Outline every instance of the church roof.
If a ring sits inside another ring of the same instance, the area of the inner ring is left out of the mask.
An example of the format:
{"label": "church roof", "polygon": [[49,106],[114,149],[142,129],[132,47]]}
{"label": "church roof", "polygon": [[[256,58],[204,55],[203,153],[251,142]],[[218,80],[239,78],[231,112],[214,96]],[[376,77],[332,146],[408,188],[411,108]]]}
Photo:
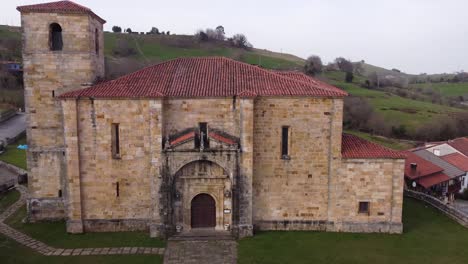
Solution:
{"label": "church roof", "polygon": [[296,73],[284,74],[268,70],[255,66],[223,57],[190,57],[175,59],[152,66],[110,81],[102,82],[91,87],[62,94],[59,98],[77,98],[82,97],[105,98],[147,98],[170,97],[226,97],[237,96],[244,97],[267,96],[299,96],[322,97],[345,97],[347,93],[337,88],[314,79],[305,75]]}
{"label": "church roof", "polygon": [[388,159],[406,159],[405,155],[397,151],[392,150],[379,145],[368,141],[353,135],[344,133],[342,137],[342,148],[341,150],[343,159]]}
{"label": "church roof", "polygon": [[87,14],[92,16],[99,20],[101,23],[105,23],[106,21],[97,15],[90,9],[81,5],[75,3],[71,1],[58,1],[52,2],[30,5],[18,6],[17,10],[21,12],[29,12],[60,13],[83,14]]}

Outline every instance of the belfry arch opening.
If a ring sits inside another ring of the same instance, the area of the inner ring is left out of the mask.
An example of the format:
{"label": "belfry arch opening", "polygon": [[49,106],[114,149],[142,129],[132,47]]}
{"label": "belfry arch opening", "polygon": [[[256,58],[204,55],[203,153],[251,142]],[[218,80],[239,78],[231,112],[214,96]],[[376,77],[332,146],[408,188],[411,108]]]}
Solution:
{"label": "belfry arch opening", "polygon": [[51,51],[59,51],[63,49],[62,29],[62,27],[57,23],[51,23],[49,27],[49,46]]}

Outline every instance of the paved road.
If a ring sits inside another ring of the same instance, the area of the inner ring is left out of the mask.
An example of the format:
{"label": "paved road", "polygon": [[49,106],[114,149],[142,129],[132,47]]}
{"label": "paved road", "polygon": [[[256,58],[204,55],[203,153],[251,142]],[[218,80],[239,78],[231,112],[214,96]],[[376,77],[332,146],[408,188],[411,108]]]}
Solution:
{"label": "paved road", "polygon": [[468,215],[468,201],[457,199],[459,200],[455,200],[454,207],[463,212],[467,215]]}
{"label": "paved road", "polygon": [[6,141],[6,138],[13,138],[15,137],[24,131],[25,131],[26,127],[26,115],[24,114],[17,114],[17,115],[11,118],[4,122],[0,123],[0,140],[2,140]]}
{"label": "paved road", "polygon": [[168,241],[168,242],[164,256],[164,263],[167,264],[220,264],[235,264],[237,261],[237,245],[235,240],[212,240],[210,241]]}

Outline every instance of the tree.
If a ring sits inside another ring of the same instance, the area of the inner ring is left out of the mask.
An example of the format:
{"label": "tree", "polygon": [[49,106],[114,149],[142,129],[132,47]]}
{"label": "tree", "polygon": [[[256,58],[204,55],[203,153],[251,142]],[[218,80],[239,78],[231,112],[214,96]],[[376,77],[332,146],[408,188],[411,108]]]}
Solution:
{"label": "tree", "polygon": [[231,42],[235,47],[247,49],[254,47],[249,43],[245,35],[243,34],[236,34],[232,37]]}
{"label": "tree", "polygon": [[224,27],[220,25],[218,26],[217,26],[215,30],[216,32],[216,39],[220,40],[224,40],[225,38],[225,34]]}
{"label": "tree", "polygon": [[113,32],[116,33],[121,33],[122,32],[122,28],[118,26],[113,26],[112,29]]}
{"label": "tree", "polygon": [[152,27],[150,31],[150,34],[155,34],[159,35],[160,33],[158,28],[154,27]]}
{"label": "tree", "polygon": [[311,55],[313,56],[309,56],[306,61],[304,67],[304,72],[309,75],[314,76],[319,73],[321,73],[323,69],[323,65],[320,57],[315,55]]}
{"label": "tree", "polygon": [[354,76],[353,73],[353,65],[350,61],[343,58],[343,57],[339,57],[335,59],[335,62],[340,70],[345,72],[346,73],[345,80],[347,82],[352,82]]}
{"label": "tree", "polygon": [[132,32],[131,28],[127,28],[125,32],[130,33],[128,34],[132,33]]}
{"label": "tree", "polygon": [[208,35],[202,30],[198,30],[195,35],[195,38],[199,41],[208,41]]}
{"label": "tree", "polygon": [[170,31],[168,31],[167,30],[166,35],[170,35]]}

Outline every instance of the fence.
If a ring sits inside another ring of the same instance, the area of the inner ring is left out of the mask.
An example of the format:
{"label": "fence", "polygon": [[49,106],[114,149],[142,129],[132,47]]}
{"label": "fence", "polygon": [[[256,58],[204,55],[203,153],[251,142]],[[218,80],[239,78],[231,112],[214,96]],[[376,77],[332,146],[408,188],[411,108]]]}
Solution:
{"label": "fence", "polygon": [[446,204],[438,199],[432,196],[423,193],[410,190],[405,190],[404,192],[405,196],[417,199],[426,203],[432,206],[445,214],[456,221],[463,226],[468,228],[468,214],[465,213],[457,209],[450,205]]}

